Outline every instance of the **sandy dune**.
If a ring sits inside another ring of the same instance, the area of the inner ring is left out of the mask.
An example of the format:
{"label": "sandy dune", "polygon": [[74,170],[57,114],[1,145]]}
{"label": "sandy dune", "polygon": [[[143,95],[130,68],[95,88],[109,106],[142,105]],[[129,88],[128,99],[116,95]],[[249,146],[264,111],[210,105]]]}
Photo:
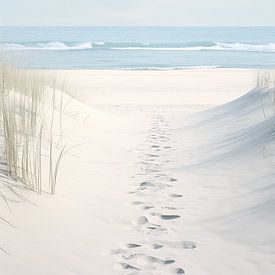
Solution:
{"label": "sandy dune", "polygon": [[249,275],[273,274],[275,270],[274,255],[275,251],[274,242],[275,219],[274,188],[274,88],[255,88],[257,72],[252,70],[223,70],[151,71],[59,71],[58,75],[67,77],[70,85],[70,96],[66,96],[66,108],[64,112],[64,142],[78,146],[63,160],[56,196],[39,196],[27,193],[26,197],[36,205],[26,202],[12,205],[12,214],[6,211],[5,215],[15,226],[0,225],[2,238],[0,244],[11,255],[1,255],[0,262],[4,274],[45,274],[61,275],[126,274],[136,274]]}

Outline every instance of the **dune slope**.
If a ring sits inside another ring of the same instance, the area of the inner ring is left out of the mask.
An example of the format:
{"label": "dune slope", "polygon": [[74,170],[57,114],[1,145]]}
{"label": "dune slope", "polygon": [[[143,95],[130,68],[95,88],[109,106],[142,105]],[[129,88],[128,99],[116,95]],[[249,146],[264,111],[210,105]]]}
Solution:
{"label": "dune slope", "polygon": [[[45,194],[40,195],[22,190],[22,199],[10,204],[10,208],[1,200],[1,216],[8,220],[13,226],[4,223],[0,223],[0,246],[8,252],[0,255],[0,265],[5,275],[30,274],[77,275],[106,274],[177,274],[208,275],[247,274],[252,275],[273,274],[275,270],[274,255],[275,251],[274,178],[275,147],[274,140],[274,88],[270,86],[258,87],[245,94],[244,88],[250,88],[251,82],[246,87],[244,78],[238,91],[239,76],[231,81],[232,71],[219,71],[217,75],[226,77],[226,83],[219,79],[220,84],[212,103],[210,95],[216,85],[209,80],[205,89],[199,84],[200,92],[188,101],[189,83],[177,91],[178,100],[169,100],[169,88],[175,85],[174,80],[164,86],[154,84],[154,96],[141,97],[137,104],[131,95],[138,99],[137,91],[131,91],[125,99],[121,91],[110,105],[107,93],[86,88],[85,94],[71,91],[72,97],[65,94],[62,124],[62,143],[74,147],[61,163],[55,197]],[[187,72],[183,79],[188,79],[190,73],[194,78],[215,79],[215,73],[207,71],[202,77],[203,72]],[[208,105],[227,102],[229,98],[235,100],[207,110]],[[147,75],[151,88],[158,75]],[[199,97],[204,92],[206,103],[199,106]],[[114,73],[115,84],[119,86],[119,73]],[[230,87],[234,87],[234,93],[222,97],[222,92],[230,94]],[[85,79],[91,73],[85,72],[81,78]],[[91,98],[100,102],[92,106]],[[161,92],[161,102],[155,100]],[[254,77],[249,71],[249,82]],[[84,87],[86,82],[80,82],[79,86]],[[142,86],[145,95],[147,90]]]}

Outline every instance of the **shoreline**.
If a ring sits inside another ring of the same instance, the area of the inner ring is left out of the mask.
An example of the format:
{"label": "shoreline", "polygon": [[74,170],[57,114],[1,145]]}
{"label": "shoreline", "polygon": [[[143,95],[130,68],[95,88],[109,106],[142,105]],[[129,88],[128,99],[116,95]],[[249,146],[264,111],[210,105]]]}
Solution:
{"label": "shoreline", "polygon": [[175,69],[171,69],[167,68],[163,69],[115,69],[87,69],[83,68],[79,69],[54,69],[56,68],[50,69],[30,69],[26,68],[26,70],[35,71],[50,71],[48,72],[55,71],[80,71],[101,72],[176,72],[197,71],[267,71],[274,72],[275,74],[275,68],[237,68],[239,67],[225,68],[218,67],[216,68],[195,68]]}

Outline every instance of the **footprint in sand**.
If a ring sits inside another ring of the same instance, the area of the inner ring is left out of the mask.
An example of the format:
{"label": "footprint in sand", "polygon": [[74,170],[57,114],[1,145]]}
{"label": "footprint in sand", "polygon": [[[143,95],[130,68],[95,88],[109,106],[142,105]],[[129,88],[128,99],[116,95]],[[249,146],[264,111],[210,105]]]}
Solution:
{"label": "footprint in sand", "polygon": [[151,230],[149,231],[158,232],[166,232],[167,230],[167,229],[162,227],[159,225],[149,225],[151,226],[147,226],[147,229]]}
{"label": "footprint in sand", "polygon": [[137,271],[141,269],[127,263],[120,263],[120,266],[119,267],[125,270]]}
{"label": "footprint in sand", "polygon": [[143,190],[149,187],[154,187],[156,186],[152,183],[148,181],[147,181],[140,183],[139,188],[141,190]]}
{"label": "footprint in sand", "polygon": [[177,210],[179,209],[175,207],[164,206],[161,208],[165,209],[170,210]]}
{"label": "footprint in sand", "polygon": [[122,246],[129,249],[141,247],[142,245],[134,243],[128,243]]}
{"label": "footprint in sand", "polygon": [[156,249],[160,249],[164,247],[163,245],[157,243],[153,243],[151,246],[151,248]]}
{"label": "footprint in sand", "polygon": [[151,256],[142,256],[137,259],[137,263],[138,263],[142,265],[153,264],[158,264],[167,265],[175,263],[175,260],[171,259],[163,259]]}
{"label": "footprint in sand", "polygon": [[154,154],[146,154],[146,156],[154,158],[160,157],[160,155]]}
{"label": "footprint in sand", "polygon": [[124,259],[122,260],[130,260],[136,257],[138,255],[135,253],[133,254],[125,254],[120,256]]}
{"label": "footprint in sand", "polygon": [[176,268],[173,270],[175,274],[185,274],[185,271],[181,268]]}
{"label": "footprint in sand", "polygon": [[154,206],[153,206],[145,205],[147,206],[143,206],[142,209],[144,210],[148,210],[154,208]]}
{"label": "footprint in sand", "polygon": [[145,224],[149,222],[147,218],[148,217],[142,216],[140,217],[139,217],[133,220],[132,223],[135,225],[141,225]]}
{"label": "footprint in sand", "polygon": [[160,148],[160,146],[159,145],[155,145],[155,144],[150,147],[152,148]]}
{"label": "footprint in sand", "polygon": [[179,198],[184,197],[182,195],[178,194],[170,194],[169,196],[172,198]]}
{"label": "footprint in sand", "polygon": [[181,217],[180,215],[172,215],[174,214],[170,215],[169,214],[165,215],[167,214],[155,213],[151,213],[152,216],[156,216],[164,220],[172,220],[177,219]]}

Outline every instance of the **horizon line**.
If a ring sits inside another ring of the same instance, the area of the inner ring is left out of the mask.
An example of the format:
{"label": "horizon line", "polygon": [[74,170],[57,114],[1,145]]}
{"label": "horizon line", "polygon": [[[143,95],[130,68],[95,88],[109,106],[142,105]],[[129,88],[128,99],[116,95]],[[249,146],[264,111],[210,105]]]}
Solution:
{"label": "horizon line", "polygon": [[222,26],[209,25],[205,26],[201,25],[0,25],[0,27],[103,27],[117,27],[121,28],[126,27],[124,28],[131,27],[159,27],[176,28],[174,27],[182,28],[195,28],[193,27],[202,28],[274,28],[275,26],[275,25],[220,25]]}

